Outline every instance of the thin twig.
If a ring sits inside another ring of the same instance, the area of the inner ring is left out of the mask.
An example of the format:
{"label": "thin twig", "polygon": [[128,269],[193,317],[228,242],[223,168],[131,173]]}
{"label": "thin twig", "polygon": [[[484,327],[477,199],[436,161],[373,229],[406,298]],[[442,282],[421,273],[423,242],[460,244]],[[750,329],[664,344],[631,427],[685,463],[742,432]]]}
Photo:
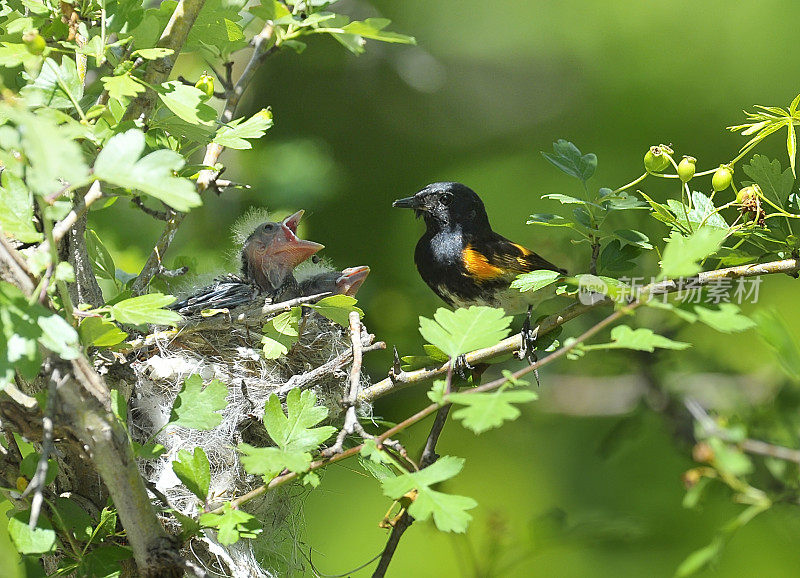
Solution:
{"label": "thin twig", "polygon": [[346,409],[344,423],[337,437],[335,444],[322,453],[325,458],[343,452],[343,445],[347,436],[357,432],[362,438],[373,439],[371,435],[367,434],[359,422],[356,410],[361,377],[361,370],[363,357],[360,315],[358,311],[352,311],[349,315],[349,321],[352,350],[352,364],[350,372],[348,392],[342,401],[342,405]]}
{"label": "thin twig", "polygon": [[[100,181],[95,181],[89,188],[84,197],[77,202],[69,213],[60,221],[54,224],[53,229],[53,237],[56,242],[60,241],[68,232],[71,227],[76,223],[79,217],[83,215],[94,202],[102,198],[103,194],[101,188]],[[45,251],[47,248],[44,242],[39,250]]]}
{"label": "thin twig", "polygon": [[709,415],[701,404],[693,398],[688,397],[683,400],[685,406],[692,416],[700,424],[706,436],[715,437],[738,446],[747,453],[769,457],[800,464],[800,450],[789,448],[750,438],[740,439],[721,428],[717,424]]}
{"label": "thin twig", "polygon": [[170,214],[170,210],[159,211],[151,208],[145,205],[145,204],[140,196],[133,196],[131,200],[132,200],[133,204],[135,205],[146,214],[158,220],[166,221],[169,220]]}
{"label": "thin twig", "polygon": [[42,427],[43,435],[41,451],[34,475],[22,495],[24,497],[33,492],[29,521],[29,527],[32,531],[36,527],[44,499],[43,493],[46,483],[48,468],[48,461],[54,446],[53,439],[53,417],[55,412],[56,396],[56,390],[67,380],[67,376],[62,377],[58,368],[54,368],[51,374],[48,386],[46,411],[42,418]]}
{"label": "thin twig", "polygon": [[[303,388],[308,385],[317,382],[323,377],[329,375],[334,375],[349,363],[352,357],[352,349],[347,349],[333,359],[305,373],[292,376],[289,380],[276,391],[276,394],[281,397],[287,394],[292,390],[298,388]],[[362,345],[362,353],[365,353],[376,350],[382,350],[386,348],[385,342],[377,342],[373,344]]]}

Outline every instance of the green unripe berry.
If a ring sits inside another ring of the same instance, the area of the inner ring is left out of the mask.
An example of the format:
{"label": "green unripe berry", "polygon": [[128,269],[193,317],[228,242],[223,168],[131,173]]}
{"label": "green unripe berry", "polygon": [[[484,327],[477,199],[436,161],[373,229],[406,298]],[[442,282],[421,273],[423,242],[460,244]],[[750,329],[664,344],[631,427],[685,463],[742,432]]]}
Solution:
{"label": "green unripe berry", "polygon": [[659,173],[664,171],[670,164],[669,157],[666,149],[659,146],[652,146],[647,152],[644,157],[644,165],[647,172],[654,173]]}
{"label": "green unripe berry", "polygon": [[684,156],[678,165],[677,172],[681,181],[685,183],[692,179],[696,171],[696,158],[689,156]]}
{"label": "green unripe berry", "polygon": [[756,200],[761,194],[761,190],[759,185],[755,184],[743,188],[739,190],[736,196],[736,202],[741,205],[749,204],[756,202]]}
{"label": "green unripe berry", "polygon": [[33,29],[28,31],[23,34],[22,39],[29,53],[35,55],[39,55],[43,53],[46,47],[46,40],[39,34],[38,30]]}
{"label": "green unripe berry", "polygon": [[733,170],[730,165],[721,165],[715,172],[712,178],[712,187],[715,192],[723,191],[729,187],[732,182]]}
{"label": "green unripe berry", "polygon": [[212,97],[214,94],[214,81],[213,77],[205,73],[199,77],[199,79],[195,85],[195,87],[202,91],[207,97]]}

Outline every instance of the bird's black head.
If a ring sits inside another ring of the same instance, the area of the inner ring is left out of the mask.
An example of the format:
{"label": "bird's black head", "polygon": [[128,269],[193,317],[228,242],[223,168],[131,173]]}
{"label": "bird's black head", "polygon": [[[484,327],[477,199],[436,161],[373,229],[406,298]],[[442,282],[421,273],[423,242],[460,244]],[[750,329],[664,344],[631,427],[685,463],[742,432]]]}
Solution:
{"label": "bird's black head", "polygon": [[437,182],[429,185],[417,192],[414,196],[394,201],[393,207],[414,209],[417,217],[423,216],[428,227],[435,229],[449,228],[460,225],[464,229],[489,229],[489,223],[483,202],[473,190],[463,184],[455,182]]}

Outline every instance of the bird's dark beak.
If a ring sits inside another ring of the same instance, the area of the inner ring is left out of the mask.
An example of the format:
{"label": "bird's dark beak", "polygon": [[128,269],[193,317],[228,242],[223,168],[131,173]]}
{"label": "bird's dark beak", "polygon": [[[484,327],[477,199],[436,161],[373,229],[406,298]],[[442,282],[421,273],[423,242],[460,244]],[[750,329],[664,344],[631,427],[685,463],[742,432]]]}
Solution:
{"label": "bird's dark beak", "polygon": [[344,269],[341,276],[336,280],[336,284],[339,294],[354,296],[361,286],[370,272],[369,266],[358,266]]}
{"label": "bird's dark beak", "polygon": [[418,210],[424,210],[424,206],[421,200],[415,196],[405,198],[396,200],[392,204],[393,207],[398,208],[408,208]]}
{"label": "bird's dark beak", "polygon": [[421,217],[424,212],[427,212],[427,208],[424,203],[424,202],[418,195],[396,200],[393,202],[392,206],[396,208],[406,208],[413,209],[417,218]]}

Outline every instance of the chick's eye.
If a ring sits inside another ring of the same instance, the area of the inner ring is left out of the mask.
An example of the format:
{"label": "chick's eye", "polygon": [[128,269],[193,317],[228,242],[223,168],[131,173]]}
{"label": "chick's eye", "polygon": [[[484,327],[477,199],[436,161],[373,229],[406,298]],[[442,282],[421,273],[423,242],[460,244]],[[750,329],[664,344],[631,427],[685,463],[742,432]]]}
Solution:
{"label": "chick's eye", "polygon": [[448,194],[446,194],[441,197],[440,201],[442,205],[446,206],[450,205],[450,204],[452,200],[452,195]]}

